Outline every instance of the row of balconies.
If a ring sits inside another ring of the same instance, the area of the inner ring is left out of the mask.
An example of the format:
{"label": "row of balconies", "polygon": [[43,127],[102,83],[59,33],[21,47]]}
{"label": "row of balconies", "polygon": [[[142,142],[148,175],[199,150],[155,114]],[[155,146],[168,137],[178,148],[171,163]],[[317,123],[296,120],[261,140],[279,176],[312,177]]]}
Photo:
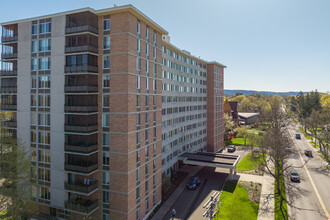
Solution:
{"label": "row of balconies", "polygon": [[73,199],[71,200],[65,201],[65,208],[71,210],[86,214],[90,214],[95,210],[98,208],[98,200],[87,200],[79,198],[75,199]]}
{"label": "row of balconies", "polygon": [[16,35],[12,36],[3,36],[1,37],[1,41],[2,43],[13,42],[18,41],[18,36]]}
{"label": "row of balconies", "polygon": [[80,93],[93,92],[98,92],[98,86],[96,85],[78,85],[80,86],[72,85],[65,85],[65,92],[68,93],[72,93],[76,92]]}
{"label": "row of balconies", "polygon": [[17,70],[7,71],[9,70],[0,70],[0,76],[17,76]]}
{"label": "row of balconies", "polygon": [[18,127],[17,126],[17,121],[15,120],[9,120],[7,121],[2,121],[1,123],[1,127],[14,128]]}
{"label": "row of balconies", "polygon": [[18,55],[17,53],[2,53],[1,55],[1,59],[17,59]]}
{"label": "row of balconies", "polygon": [[5,87],[0,87],[0,93],[17,93],[17,86],[8,86],[10,87],[7,86]]}
{"label": "row of balconies", "polygon": [[65,131],[68,132],[78,132],[87,133],[94,132],[98,130],[98,125],[96,124],[88,125],[90,124],[80,125],[69,125],[65,124]]}

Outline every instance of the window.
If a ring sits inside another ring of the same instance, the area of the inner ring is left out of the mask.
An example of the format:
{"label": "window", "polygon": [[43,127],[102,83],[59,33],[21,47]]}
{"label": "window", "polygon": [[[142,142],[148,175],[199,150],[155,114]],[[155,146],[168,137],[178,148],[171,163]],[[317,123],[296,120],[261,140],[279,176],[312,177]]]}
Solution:
{"label": "window", "polygon": [[140,123],[141,117],[140,113],[137,113],[136,117],[137,117],[136,121],[136,125],[139,126],[140,126]]}
{"label": "window", "polygon": [[37,95],[31,95],[31,106],[36,106],[37,105],[36,96]]}
{"label": "window", "polygon": [[140,89],[141,87],[141,80],[140,76],[137,76],[137,89]]}
{"label": "window", "polygon": [[153,192],[153,205],[157,204],[156,203],[156,194],[157,193]]}
{"label": "window", "polygon": [[50,107],[50,95],[38,95],[38,106],[41,107]]}
{"label": "window", "polygon": [[38,179],[42,181],[48,181],[49,183],[50,179],[50,170],[43,168],[38,168]]}
{"label": "window", "polygon": [[136,173],[136,181],[140,181],[140,168],[137,168]]}
{"label": "window", "polygon": [[103,74],[103,88],[109,88],[110,86],[110,75],[109,74],[105,74],[104,76]]}
{"label": "window", "polygon": [[104,56],[103,57],[103,69],[110,69],[110,56],[108,55]]}
{"label": "window", "polygon": [[37,153],[35,149],[32,149],[31,152],[31,161],[37,161]]}
{"label": "window", "polygon": [[140,207],[136,209],[136,220],[140,220]]}
{"label": "window", "polygon": [[[153,49],[153,57],[155,61],[157,56],[157,51],[155,46]],[[155,63],[154,66],[155,68]]]}
{"label": "window", "polygon": [[[157,80],[153,79],[153,90],[156,91],[156,81]],[[154,95],[154,97],[155,97],[155,96]],[[155,105],[155,104],[154,103],[154,105]]]}
{"label": "window", "polygon": [[[147,179],[145,182],[145,192],[148,193],[149,189],[149,183]],[[147,170],[147,167],[146,168]]]}
{"label": "window", "polygon": [[49,145],[50,143],[50,133],[46,131],[39,131],[38,134],[38,143],[41,144]]}
{"label": "window", "polygon": [[137,39],[137,50],[138,56],[140,54],[141,48],[141,44],[140,39]]}
{"label": "window", "polygon": [[31,62],[31,69],[32,71],[36,71],[37,69],[37,59],[32,59]]}
{"label": "window", "polygon": [[145,166],[145,175],[148,176],[149,172],[149,168],[147,163]]}
{"label": "window", "polygon": [[50,70],[51,66],[51,58],[49,57],[45,57],[47,58],[39,58],[39,70]]}
{"label": "window", "polygon": [[153,185],[155,188],[156,184],[156,176],[154,174],[153,179]]}
{"label": "window", "polygon": [[35,112],[31,112],[31,125],[37,125],[37,120],[36,113]]}
{"label": "window", "polygon": [[149,113],[147,111],[145,114],[145,123],[148,124],[149,120]]}
{"label": "window", "polygon": [[50,198],[50,188],[45,187],[41,186],[38,187],[40,187],[39,190],[39,198],[47,200],[50,200],[51,196]]}
{"label": "window", "polygon": [[146,43],[146,57],[149,58],[149,45],[150,44]]}
{"label": "window", "polygon": [[109,180],[110,182],[109,176],[109,172],[107,171],[103,171],[102,178],[102,183],[105,185],[109,185]]}
{"label": "window", "polygon": [[38,150],[38,161],[41,162],[46,163],[50,163],[51,161],[50,155],[50,151],[48,150]]}
{"label": "window", "polygon": [[106,147],[110,146],[109,145],[109,133],[103,133],[102,136],[102,145]]}
{"label": "window", "polygon": [[37,141],[37,136],[36,131],[31,131],[31,143],[36,143]]}
{"label": "window", "polygon": [[140,144],[140,132],[137,132],[136,135],[136,139],[137,145]]}
{"label": "window", "polygon": [[32,41],[31,48],[31,52],[33,53],[37,52],[37,41]]}
{"label": "window", "polygon": [[146,78],[146,90],[149,90],[149,80],[150,79]]}
{"label": "window", "polygon": [[140,105],[140,95],[137,95],[137,106],[139,109]]}
{"label": "window", "polygon": [[137,58],[137,73],[140,74],[141,70],[141,58]]}
{"label": "window", "polygon": [[136,192],[136,198],[137,200],[140,199],[140,187],[137,187]]}
{"label": "window", "polygon": [[153,147],[153,154],[155,157],[156,153],[156,144],[154,142]]}
{"label": "window", "polygon": [[109,119],[109,114],[107,113],[103,113],[102,116],[102,126],[105,127],[109,127],[110,117]]}
{"label": "window", "polygon": [[154,45],[156,45],[157,42],[157,38],[156,31],[154,31],[153,38]]}
{"label": "window", "polygon": [[110,30],[110,19],[104,19],[103,24],[103,30]]}
{"label": "window", "polygon": [[149,202],[147,198],[145,201],[145,213],[148,213],[149,207]]}
{"label": "window", "polygon": [[51,23],[43,23],[39,24],[39,33],[50,33],[51,31]]}
{"label": "window", "polygon": [[103,152],[103,165],[109,166],[109,152]]}
{"label": "window", "polygon": [[148,130],[145,130],[145,141],[148,142]]}
{"label": "window", "polygon": [[148,76],[149,70],[149,62],[150,61],[146,60],[146,72]]}
{"label": "window", "polygon": [[39,113],[38,116],[38,125],[41,126],[50,126],[50,114],[48,113]]}
{"label": "window", "polygon": [[31,86],[32,90],[33,88],[37,88],[37,77],[36,76],[32,76],[31,79]]}
{"label": "window", "polygon": [[109,108],[109,95],[103,95],[103,108]]}
{"label": "window", "polygon": [[49,88],[50,88],[51,83],[50,78],[50,76],[39,76],[38,79],[38,87],[42,89]]}
{"label": "window", "polygon": [[156,127],[154,127],[153,130],[153,138],[156,139]]}
{"label": "window", "polygon": [[137,34],[139,38],[140,36],[140,28],[141,24],[140,26],[140,21],[137,21]]}
{"label": "window", "polygon": [[145,151],[145,155],[146,161],[148,159],[149,155],[149,146],[146,146]]}
{"label": "window", "polygon": [[149,96],[148,95],[145,96],[146,98],[145,102],[146,100],[146,107],[150,106],[149,105]]}
{"label": "window", "polygon": [[110,218],[109,214],[105,213],[103,213],[102,216],[102,220],[110,220]]}
{"label": "window", "polygon": [[136,156],[137,154],[136,159],[136,163],[138,164],[140,161],[140,150],[135,151],[137,152]]}
{"label": "window", "polygon": [[103,38],[103,49],[110,49],[110,36],[106,36],[104,37]]}
{"label": "window", "polygon": [[38,32],[38,25],[37,24],[33,24],[32,27],[32,35],[36,35]]}
{"label": "window", "polygon": [[42,39],[44,40],[39,40],[39,51],[41,52],[50,51],[51,49],[51,39]]}
{"label": "window", "polygon": [[103,194],[102,198],[104,199],[102,199],[104,204],[109,204],[109,192],[107,191],[103,191]]}
{"label": "window", "polygon": [[146,41],[150,42],[149,41],[149,27],[147,27],[146,30]]}

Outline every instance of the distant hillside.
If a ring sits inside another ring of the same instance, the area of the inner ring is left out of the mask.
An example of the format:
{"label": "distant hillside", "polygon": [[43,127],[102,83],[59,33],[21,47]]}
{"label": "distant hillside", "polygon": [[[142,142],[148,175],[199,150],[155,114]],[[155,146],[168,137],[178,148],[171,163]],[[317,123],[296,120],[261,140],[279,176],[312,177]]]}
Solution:
{"label": "distant hillside", "polygon": [[[230,96],[234,96],[238,91],[238,93],[242,93],[243,95],[248,96],[254,94],[263,94],[267,96],[268,95],[277,95],[282,96],[293,95],[295,96],[299,94],[299,92],[295,92],[291,91],[287,92],[278,92],[264,91],[246,90],[231,90],[225,89],[224,92],[225,95]],[[304,92],[305,95],[308,92]]]}

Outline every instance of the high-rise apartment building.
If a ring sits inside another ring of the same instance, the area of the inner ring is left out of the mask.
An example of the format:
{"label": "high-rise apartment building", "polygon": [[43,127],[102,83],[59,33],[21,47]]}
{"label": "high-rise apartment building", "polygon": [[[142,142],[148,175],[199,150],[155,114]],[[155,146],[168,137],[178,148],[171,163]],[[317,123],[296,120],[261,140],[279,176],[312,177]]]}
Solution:
{"label": "high-rise apartment building", "polygon": [[84,216],[94,219],[142,219],[148,216],[161,201],[161,191],[162,175],[169,175],[178,168],[178,156],[184,152],[193,152],[203,150],[214,152],[223,147],[223,72],[224,66],[216,62],[208,62],[195,57],[171,44],[165,30],[133,6],[129,5],[100,10],[96,10],[88,8],[5,23],[2,24],[1,85],[1,111],[12,112],[12,120],[3,122],[1,127],[7,129],[22,142],[31,154],[32,165],[37,169],[31,179],[33,183],[32,198],[38,205],[40,214],[56,216],[65,219],[80,219]]}

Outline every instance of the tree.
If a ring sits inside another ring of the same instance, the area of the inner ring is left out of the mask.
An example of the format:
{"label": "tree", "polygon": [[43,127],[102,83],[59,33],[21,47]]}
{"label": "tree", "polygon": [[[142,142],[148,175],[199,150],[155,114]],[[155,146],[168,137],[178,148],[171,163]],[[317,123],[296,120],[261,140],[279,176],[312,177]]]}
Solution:
{"label": "tree", "polygon": [[[8,130],[2,129],[1,133],[0,152],[0,177],[3,181],[3,183],[0,187],[0,210],[7,209],[7,213],[4,215],[14,219],[27,218],[34,214],[36,210],[36,205],[31,199],[31,192],[32,186],[30,181],[31,175],[31,170],[33,174],[34,172],[31,165],[30,158],[28,154],[23,145],[17,143],[17,141]],[[1,218],[5,216],[0,216]]]}
{"label": "tree", "polygon": [[248,126],[240,126],[235,129],[236,133],[237,131],[237,136],[240,137],[242,137],[244,141],[244,145],[246,146],[246,143],[249,131],[248,131],[250,127]]}
{"label": "tree", "polygon": [[225,135],[226,139],[232,138],[231,137],[234,133],[235,124],[231,116],[227,114],[224,114],[224,123]]}

